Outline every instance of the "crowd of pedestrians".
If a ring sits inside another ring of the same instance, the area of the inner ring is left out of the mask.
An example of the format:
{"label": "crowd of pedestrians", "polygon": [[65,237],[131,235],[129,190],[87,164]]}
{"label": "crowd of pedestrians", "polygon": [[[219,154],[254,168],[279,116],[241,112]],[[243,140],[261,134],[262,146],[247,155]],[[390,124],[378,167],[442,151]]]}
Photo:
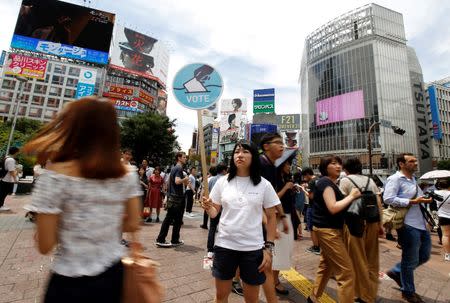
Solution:
{"label": "crowd of pedestrians", "polygon": [[[261,138],[259,149],[249,142],[240,141],[234,146],[230,163],[221,163],[210,169],[207,181],[209,196],[195,167],[186,167],[188,157],[182,152],[176,153],[174,166],[165,170],[144,159],[138,167],[133,160],[132,150],[120,149],[119,129],[113,105],[98,98],[89,97],[70,104],[32,140],[22,148],[22,152],[33,155],[46,166],[36,181],[31,203],[25,209],[37,215],[36,243],[39,251],[44,254],[55,252],[51,275],[43,302],[119,302],[124,269],[120,261],[126,252],[128,243],[122,233],[138,231],[140,223],[148,224],[161,223],[155,245],[160,248],[173,248],[184,244],[181,234],[183,219],[195,217],[193,206],[198,199],[204,210],[201,228],[208,230],[208,238],[205,244],[206,258],[210,265],[216,288],[215,302],[227,302],[231,291],[243,296],[246,302],[258,302],[261,285],[267,302],[278,302],[278,297],[290,294],[280,278],[280,271],[291,269],[294,240],[303,240],[304,229],[311,234],[311,245],[306,251],[320,255],[315,281],[307,302],[319,302],[330,279],[337,281],[338,302],[375,302],[377,297],[379,265],[379,239],[385,232],[384,208],[403,210],[404,218],[394,229],[402,252],[401,260],[386,273],[399,285],[404,301],[415,303],[424,302],[415,290],[414,270],[429,260],[431,247],[428,210],[433,199],[425,195],[414,175],[417,170],[417,158],[412,154],[400,154],[397,159],[398,171],[380,188],[370,177],[363,175],[362,164],[358,158],[342,159],[335,155],[324,156],[317,167],[319,174],[311,168],[293,167],[295,152],[284,149],[282,137],[277,134],[267,134]],[[437,181],[435,193],[440,197],[435,208],[441,231],[445,262],[450,261],[450,182],[448,178]],[[17,178],[15,155],[19,150],[13,147],[3,162],[3,178],[0,184],[0,210],[5,211],[4,198],[12,192]],[[353,209],[359,209],[360,215],[355,219]],[[164,218],[160,219],[163,208]]]}

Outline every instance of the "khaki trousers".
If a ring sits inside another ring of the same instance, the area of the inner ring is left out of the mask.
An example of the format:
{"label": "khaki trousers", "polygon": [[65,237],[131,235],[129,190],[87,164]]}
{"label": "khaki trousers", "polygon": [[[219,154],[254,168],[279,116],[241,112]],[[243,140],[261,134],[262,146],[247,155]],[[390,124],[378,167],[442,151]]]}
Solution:
{"label": "khaki trousers", "polygon": [[351,235],[347,227],[344,224],[344,240],[347,245],[348,252],[351,258],[355,275],[355,281],[354,285],[355,293],[355,297],[359,298],[369,303],[375,303],[378,289],[379,261],[379,243],[378,238],[379,222],[367,223],[364,232],[363,237],[359,238]]}
{"label": "khaki trousers", "polygon": [[321,250],[321,256],[315,282],[313,288],[313,294],[317,297],[321,296],[331,276],[334,275],[337,283],[338,302],[343,303],[354,303],[354,275],[351,261],[344,242],[342,229],[320,228],[314,227],[313,229],[316,233],[318,237]]}

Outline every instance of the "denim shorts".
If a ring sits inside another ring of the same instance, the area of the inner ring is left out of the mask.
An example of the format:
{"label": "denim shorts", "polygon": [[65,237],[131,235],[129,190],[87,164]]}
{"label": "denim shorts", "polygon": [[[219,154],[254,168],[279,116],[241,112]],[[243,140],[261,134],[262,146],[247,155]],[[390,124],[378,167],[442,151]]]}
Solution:
{"label": "denim shorts", "polygon": [[252,285],[263,285],[266,279],[264,272],[258,272],[258,268],[262,262],[263,258],[263,251],[262,249],[251,251],[238,251],[216,246],[214,248],[214,255],[212,273],[214,277],[220,280],[231,280],[235,275],[238,267],[240,270],[240,277],[245,284]]}

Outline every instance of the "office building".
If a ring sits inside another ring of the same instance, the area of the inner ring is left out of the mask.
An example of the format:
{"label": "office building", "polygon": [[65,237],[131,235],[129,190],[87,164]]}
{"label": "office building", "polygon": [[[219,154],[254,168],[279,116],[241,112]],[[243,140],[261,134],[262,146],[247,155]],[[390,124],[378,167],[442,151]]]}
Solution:
{"label": "office building", "polygon": [[[431,169],[431,149],[421,142],[430,137],[427,119],[423,119],[422,110],[425,114],[424,89],[421,68],[413,49],[407,47],[402,14],[375,4],[369,4],[347,13],[325,24],[307,36],[302,59],[300,76],[302,124],[304,164],[317,168],[321,157],[330,154],[336,154],[342,157],[359,157],[366,169],[369,163],[368,150],[368,135],[371,125],[372,143],[372,162],[376,174],[386,175],[395,167],[392,158],[403,152],[411,152],[418,155],[421,170]],[[393,133],[392,125],[406,131],[403,136]]]}

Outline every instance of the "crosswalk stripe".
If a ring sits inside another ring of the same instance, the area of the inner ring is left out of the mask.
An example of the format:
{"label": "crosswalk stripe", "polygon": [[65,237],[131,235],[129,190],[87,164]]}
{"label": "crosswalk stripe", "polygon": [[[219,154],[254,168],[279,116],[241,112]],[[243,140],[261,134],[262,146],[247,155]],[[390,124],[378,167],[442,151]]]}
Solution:
{"label": "crosswalk stripe", "polygon": [[[305,277],[298,273],[295,269],[291,268],[290,270],[285,271],[281,271],[280,274],[306,298],[311,294],[313,286],[313,283],[310,281]],[[321,303],[336,303],[336,301],[334,300],[329,296],[325,293],[323,293],[323,294],[319,300]]]}

